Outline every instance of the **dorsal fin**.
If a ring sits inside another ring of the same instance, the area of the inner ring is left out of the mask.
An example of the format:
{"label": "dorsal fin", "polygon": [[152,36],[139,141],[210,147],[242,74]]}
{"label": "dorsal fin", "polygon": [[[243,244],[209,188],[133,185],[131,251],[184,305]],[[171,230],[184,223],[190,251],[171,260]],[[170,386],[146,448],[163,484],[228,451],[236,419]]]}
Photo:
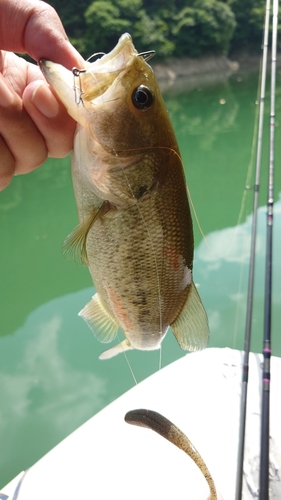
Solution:
{"label": "dorsal fin", "polygon": [[89,231],[96,220],[110,210],[110,205],[106,200],[99,208],[95,209],[78,225],[74,229],[67,237],[63,243],[63,253],[73,261],[82,263],[88,266],[88,261],[86,249],[86,242]]}
{"label": "dorsal fin", "polygon": [[185,350],[194,351],[200,350],[206,347],[209,339],[209,328],[207,315],[196,288],[192,281],[186,302],[178,318],[170,326],[181,348]]}
{"label": "dorsal fin", "polygon": [[79,316],[83,317],[99,341],[103,343],[108,343],[112,341],[115,337],[119,326],[115,318],[111,317],[103,305],[97,292],[92,298],[90,302],[79,312]]}

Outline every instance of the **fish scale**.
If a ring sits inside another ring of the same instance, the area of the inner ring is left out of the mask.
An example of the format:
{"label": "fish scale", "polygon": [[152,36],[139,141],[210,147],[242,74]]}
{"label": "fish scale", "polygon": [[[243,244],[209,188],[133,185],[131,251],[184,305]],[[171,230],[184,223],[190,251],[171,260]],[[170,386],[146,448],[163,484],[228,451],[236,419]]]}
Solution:
{"label": "fish scale", "polygon": [[81,96],[77,105],[77,87],[73,93],[73,74],[61,66],[47,61],[40,62],[44,75],[73,118],[78,121],[73,152],[72,176],[79,217],[79,225],[67,239],[65,248],[81,258],[88,265],[97,292],[79,314],[84,318],[100,341],[109,342],[115,338],[117,330],[120,326],[125,335],[125,340],[100,355],[104,360],[125,350],[134,348],[144,350],[158,349],[170,325],[180,346],[187,350],[197,350],[206,346],[209,336],[208,319],[192,278],[193,246],[193,232],[183,167],[172,125],[152,69],[134,47],[130,35],[124,34],[111,52],[92,63],[86,62],[79,75],[81,87]]}

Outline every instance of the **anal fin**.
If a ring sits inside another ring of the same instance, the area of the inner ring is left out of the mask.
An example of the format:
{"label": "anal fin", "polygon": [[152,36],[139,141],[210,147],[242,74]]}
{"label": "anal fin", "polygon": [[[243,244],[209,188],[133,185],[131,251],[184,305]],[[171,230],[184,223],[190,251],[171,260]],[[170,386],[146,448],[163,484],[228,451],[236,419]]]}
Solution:
{"label": "anal fin", "polygon": [[113,357],[128,350],[134,349],[133,348],[128,339],[124,339],[122,342],[111,348],[107,350],[100,354],[99,359],[103,360],[112,358]]}
{"label": "anal fin", "polygon": [[98,294],[96,293],[92,298],[90,302],[79,312],[79,316],[81,316],[87,323],[94,333],[98,340],[104,343],[108,343],[112,341],[115,337],[119,326],[116,320],[108,314],[102,303]]}
{"label": "anal fin", "polygon": [[209,339],[209,328],[207,315],[194,283],[192,281],[186,302],[179,316],[170,326],[180,346],[184,350],[195,351],[200,350],[206,347]]}

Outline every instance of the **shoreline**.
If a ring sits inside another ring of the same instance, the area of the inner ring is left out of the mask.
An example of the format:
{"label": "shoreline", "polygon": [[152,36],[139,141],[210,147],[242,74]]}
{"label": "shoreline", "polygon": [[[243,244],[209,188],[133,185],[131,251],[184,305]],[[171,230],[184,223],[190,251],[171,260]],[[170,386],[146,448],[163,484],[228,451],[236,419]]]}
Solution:
{"label": "shoreline", "polygon": [[[210,74],[225,73],[230,74],[238,72],[240,70],[249,70],[251,71],[258,70],[260,64],[261,56],[258,54],[242,53],[232,55],[231,59],[224,56],[211,56],[194,59],[187,57],[176,59],[174,58],[168,59],[164,62],[151,62],[151,65],[155,73],[158,80],[168,80],[173,81],[181,77],[194,77],[206,74]],[[277,66],[281,66],[281,56],[277,57]],[[268,66],[271,62],[271,55],[269,52],[268,57]]]}
{"label": "shoreline", "polygon": [[180,77],[191,77],[208,73],[226,72],[231,73],[238,71],[239,67],[239,63],[235,61],[231,61],[225,56],[213,56],[209,57],[205,57],[198,59],[193,59],[188,57],[176,59],[168,59],[164,62],[151,62],[151,65],[155,73],[158,80],[174,80]]}

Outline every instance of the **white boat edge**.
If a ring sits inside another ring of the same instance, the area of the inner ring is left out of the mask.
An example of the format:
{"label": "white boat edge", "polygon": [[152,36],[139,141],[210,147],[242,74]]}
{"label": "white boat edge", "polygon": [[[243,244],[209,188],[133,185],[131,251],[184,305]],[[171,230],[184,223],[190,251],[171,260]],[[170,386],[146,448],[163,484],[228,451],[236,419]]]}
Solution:
{"label": "white boat edge", "polygon": [[[205,480],[194,463],[179,450],[167,441],[151,431],[126,424],[123,419],[127,411],[138,408],[146,408],[159,412],[168,418],[186,434],[201,454],[212,474],[221,499],[234,500],[235,491],[243,352],[227,348],[209,348],[200,352],[188,354],[137,385],[91,418],[32,466],[26,473],[22,472],[0,491],[11,500],[45,500],[110,499],[122,490],[122,499],[167,498],[202,500],[208,498],[209,491]],[[259,473],[261,375],[262,355],[251,353],[250,359],[243,487],[243,500],[257,498]],[[281,400],[280,396],[281,378],[281,359],[273,356],[271,360],[272,375],[270,409],[270,487],[271,491],[270,498],[276,500],[281,498]]]}

